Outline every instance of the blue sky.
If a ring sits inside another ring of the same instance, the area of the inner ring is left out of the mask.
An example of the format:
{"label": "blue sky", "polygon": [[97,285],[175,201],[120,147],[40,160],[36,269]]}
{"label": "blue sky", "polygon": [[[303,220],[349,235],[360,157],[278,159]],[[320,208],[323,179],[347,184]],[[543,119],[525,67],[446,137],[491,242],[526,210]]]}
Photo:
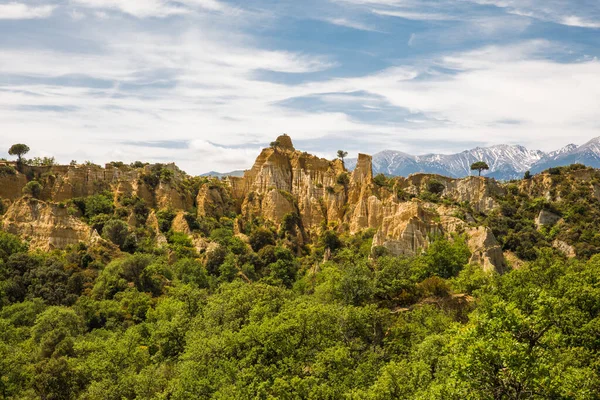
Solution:
{"label": "blue sky", "polygon": [[472,147],[502,143],[519,144],[550,151],[572,142],[580,144],[600,134],[600,1],[589,0],[117,0],[0,0],[0,158],[13,142],[26,142],[32,149],[31,156],[54,156],[62,162],[91,160],[101,164],[110,160],[175,162],[190,173],[249,168],[261,148],[283,132],[290,134],[299,148],[333,158],[337,149],[370,153],[389,148],[416,154],[434,152],[451,153]]}

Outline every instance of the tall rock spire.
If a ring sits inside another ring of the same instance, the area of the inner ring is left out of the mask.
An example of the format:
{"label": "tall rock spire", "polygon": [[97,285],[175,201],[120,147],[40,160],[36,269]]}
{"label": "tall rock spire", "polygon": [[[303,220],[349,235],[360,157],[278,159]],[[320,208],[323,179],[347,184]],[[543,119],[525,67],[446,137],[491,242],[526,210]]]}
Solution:
{"label": "tall rock spire", "polygon": [[290,136],[286,134],[283,134],[276,139],[277,147],[283,149],[293,151],[295,150],[292,140]]}

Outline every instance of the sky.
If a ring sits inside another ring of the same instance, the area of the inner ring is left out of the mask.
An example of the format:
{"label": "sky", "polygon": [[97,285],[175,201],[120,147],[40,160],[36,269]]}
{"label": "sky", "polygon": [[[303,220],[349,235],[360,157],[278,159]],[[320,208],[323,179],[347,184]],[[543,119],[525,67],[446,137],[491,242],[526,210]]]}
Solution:
{"label": "sky", "polygon": [[498,144],[519,144],[549,152],[570,143],[582,144],[600,133],[600,0],[9,0],[0,0],[0,159],[12,143],[28,143],[31,156],[53,156],[61,163],[91,161],[101,164],[111,161],[174,162],[191,174],[249,168],[261,149],[283,133],[289,133],[297,148],[331,159],[340,148],[353,155],[391,149],[413,154],[452,153],[479,146]]}

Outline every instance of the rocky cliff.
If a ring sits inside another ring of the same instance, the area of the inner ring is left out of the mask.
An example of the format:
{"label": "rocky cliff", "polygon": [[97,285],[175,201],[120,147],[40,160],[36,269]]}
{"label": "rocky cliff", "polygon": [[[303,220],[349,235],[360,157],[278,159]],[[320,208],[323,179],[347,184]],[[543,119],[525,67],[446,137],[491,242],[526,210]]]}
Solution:
{"label": "rocky cliff", "polygon": [[5,214],[2,226],[5,231],[18,235],[30,242],[30,247],[45,250],[59,249],[81,242],[90,242],[99,238],[98,234],[91,229],[88,225],[76,217],[69,215],[66,207],[57,204],[45,202],[30,198],[22,198],[12,203]]}
{"label": "rocky cliff", "polygon": [[[19,172],[0,175],[0,197],[6,211],[2,219],[4,229],[28,239],[33,247],[46,250],[94,240],[98,235],[90,225],[82,220],[83,215],[67,208],[70,201],[102,193],[110,195],[117,207],[127,199],[140,199],[149,209],[149,213],[122,215],[132,230],[142,226],[152,231],[158,242],[166,244],[164,220],[159,221],[158,210],[171,210],[170,226],[174,231],[189,235],[204,248],[207,244],[196,235],[188,223],[191,211],[200,219],[235,218],[235,231],[241,236],[245,223],[260,221],[277,226],[292,223],[301,243],[309,243],[325,229],[334,229],[341,233],[354,234],[370,229],[375,232],[372,246],[384,246],[394,254],[414,255],[426,249],[435,237],[466,234],[472,254],[472,262],[481,264],[485,269],[503,271],[505,263],[500,245],[489,228],[478,225],[474,217],[493,213],[508,193],[557,200],[575,190],[589,190],[600,200],[600,180],[596,171],[574,170],[567,178],[546,173],[515,183],[501,184],[492,179],[477,177],[458,179],[429,174],[417,174],[404,178],[373,177],[372,156],[360,154],[353,172],[346,171],[342,160],[326,160],[295,149],[290,136],[283,135],[260,153],[251,169],[245,172],[243,177],[231,177],[223,180],[189,177],[174,165],[143,166],[133,167],[112,163],[103,168],[93,165],[38,167],[27,167]],[[37,199],[22,196],[23,189],[32,178],[40,182],[43,188]],[[538,229],[562,222],[554,215],[542,210],[536,221]],[[572,256],[573,250],[561,242],[556,247]]]}

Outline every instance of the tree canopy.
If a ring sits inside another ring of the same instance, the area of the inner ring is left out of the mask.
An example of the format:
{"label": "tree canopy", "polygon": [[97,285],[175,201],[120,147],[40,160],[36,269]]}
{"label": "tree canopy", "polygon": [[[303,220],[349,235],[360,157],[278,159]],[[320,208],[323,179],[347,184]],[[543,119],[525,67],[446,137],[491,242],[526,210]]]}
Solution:
{"label": "tree canopy", "polygon": [[489,168],[488,164],[482,161],[480,161],[473,163],[471,166],[471,170],[477,170],[479,174],[479,176],[481,176],[481,172],[485,170],[489,170]]}
{"label": "tree canopy", "polygon": [[10,155],[16,155],[18,158],[18,162],[21,163],[22,161],[22,156],[26,154],[30,151],[30,149],[27,145],[23,144],[13,144],[8,151],[9,156]]}
{"label": "tree canopy", "polygon": [[343,165],[344,163],[345,157],[349,156],[348,155],[348,152],[342,150],[338,150],[337,152],[337,156],[342,162]]}

